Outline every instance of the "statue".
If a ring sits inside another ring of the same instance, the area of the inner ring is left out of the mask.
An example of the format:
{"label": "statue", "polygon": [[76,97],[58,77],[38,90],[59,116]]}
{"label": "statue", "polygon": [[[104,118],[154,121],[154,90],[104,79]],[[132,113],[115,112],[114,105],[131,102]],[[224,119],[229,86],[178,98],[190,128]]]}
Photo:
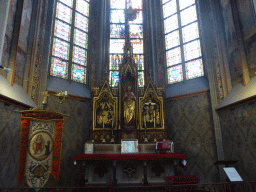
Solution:
{"label": "statue", "polygon": [[131,90],[131,86],[128,86],[127,92],[125,94],[123,100],[124,98],[124,123],[127,124],[130,122],[135,114],[135,104],[136,98],[134,94]]}

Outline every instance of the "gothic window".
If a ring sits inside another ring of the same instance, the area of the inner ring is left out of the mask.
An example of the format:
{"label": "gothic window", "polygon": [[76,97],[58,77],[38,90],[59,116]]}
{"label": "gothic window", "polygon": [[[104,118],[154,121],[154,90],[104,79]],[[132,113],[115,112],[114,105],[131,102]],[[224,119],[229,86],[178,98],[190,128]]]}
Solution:
{"label": "gothic window", "polygon": [[56,10],[54,24],[54,32],[52,48],[51,63],[50,75],[70,80],[81,83],[86,83],[87,52],[88,44],[88,33],[89,11],[89,0],[57,0],[56,6]]}
{"label": "gothic window", "polygon": [[198,26],[197,8],[195,0],[162,0],[163,11],[165,39],[166,57],[168,84],[172,84],[174,83],[183,81],[183,79],[187,79],[187,80],[202,76],[204,75],[203,69],[203,65],[201,49]]}
{"label": "gothic window", "polygon": [[142,4],[142,0],[110,0],[110,30],[109,57],[110,83],[112,87],[117,86],[119,82],[119,67],[122,62],[124,50],[123,50],[125,43],[125,32],[126,12],[125,10],[131,7],[137,11],[136,19],[133,21],[128,21],[130,25],[130,37],[133,48],[133,57],[135,62],[138,66],[138,83],[139,87],[144,87],[144,62],[143,39],[143,20],[142,11],[143,13]]}

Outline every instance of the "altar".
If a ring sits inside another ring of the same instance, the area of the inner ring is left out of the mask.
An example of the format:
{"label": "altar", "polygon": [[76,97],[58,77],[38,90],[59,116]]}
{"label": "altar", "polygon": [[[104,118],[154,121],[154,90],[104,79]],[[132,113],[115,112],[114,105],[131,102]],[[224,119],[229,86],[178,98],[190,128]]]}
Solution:
{"label": "altar", "polygon": [[74,165],[82,167],[84,173],[85,185],[143,185],[164,184],[166,183],[165,178],[167,176],[173,176],[176,174],[176,170],[178,166],[182,166],[186,170],[186,158],[184,154],[180,153],[169,153],[157,154],[154,149],[155,149],[155,144],[139,144],[139,153],[123,154],[120,153],[120,144],[106,144],[102,145],[97,143],[94,148],[102,151],[96,151],[92,154],[82,154],[74,156]]}

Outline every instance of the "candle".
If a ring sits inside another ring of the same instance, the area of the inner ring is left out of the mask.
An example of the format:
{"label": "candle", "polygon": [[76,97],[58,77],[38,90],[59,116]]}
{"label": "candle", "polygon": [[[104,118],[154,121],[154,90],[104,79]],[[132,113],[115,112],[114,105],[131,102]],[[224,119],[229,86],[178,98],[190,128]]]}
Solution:
{"label": "candle", "polygon": [[103,118],[103,130],[104,128],[104,116]]}
{"label": "candle", "polygon": [[156,128],[155,123],[155,116],[154,119],[154,128]]}
{"label": "candle", "polygon": [[65,96],[67,96],[67,91],[65,91]]}

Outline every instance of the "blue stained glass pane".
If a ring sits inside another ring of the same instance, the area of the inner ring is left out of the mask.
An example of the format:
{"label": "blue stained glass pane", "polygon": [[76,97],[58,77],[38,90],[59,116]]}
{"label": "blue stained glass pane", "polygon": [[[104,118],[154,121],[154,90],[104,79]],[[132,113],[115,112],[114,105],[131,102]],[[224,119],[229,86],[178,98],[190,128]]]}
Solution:
{"label": "blue stained glass pane", "polygon": [[113,23],[125,23],[125,17],[124,10],[111,10],[110,18],[110,22]]}
{"label": "blue stained glass pane", "polygon": [[181,10],[193,4],[195,4],[195,0],[179,0],[179,4],[180,10]]}
{"label": "blue stained glass pane", "polygon": [[71,24],[72,14],[72,9],[69,8],[61,3],[57,2],[56,15],[56,17],[70,24]]}
{"label": "blue stained glass pane", "polygon": [[178,65],[167,69],[168,77],[168,84],[170,84],[182,81],[183,80],[182,65]]}
{"label": "blue stained glass pane", "polygon": [[123,55],[121,54],[111,54],[109,58],[110,59],[109,64],[109,69],[112,70],[119,70],[120,64],[121,64],[123,59]]}
{"label": "blue stained glass pane", "polygon": [[125,38],[125,25],[123,24],[111,24],[110,27],[110,38]]}
{"label": "blue stained glass pane", "polygon": [[177,9],[176,0],[171,0],[171,1],[167,3],[164,5],[163,6],[163,17],[165,18],[177,12]]}
{"label": "blue stained glass pane", "polygon": [[189,62],[186,63],[186,79],[191,79],[202,76],[204,75],[203,68],[203,66],[202,59],[196,59],[198,60],[193,60]]}
{"label": "blue stained glass pane", "polygon": [[165,33],[167,33],[174,30],[178,28],[178,21],[177,14],[174,15],[164,20],[164,25]]}
{"label": "blue stained glass pane", "polygon": [[143,23],[142,12],[141,10],[137,10],[136,19],[133,21],[129,21],[130,24],[142,24]]}
{"label": "blue stained glass pane", "polygon": [[86,81],[85,76],[86,72],[86,68],[82,66],[73,64],[72,67],[72,80],[80,83],[85,83]]}
{"label": "blue stained glass pane", "polygon": [[141,25],[130,25],[130,38],[143,38],[143,26]]}
{"label": "blue stained glass pane", "polygon": [[190,59],[196,58],[201,56],[201,52],[200,41],[198,40],[194,40],[196,41],[193,41],[184,45],[184,49],[185,61],[192,60]]}
{"label": "blue stained glass pane", "polygon": [[125,0],[111,0],[110,3],[110,8],[113,9],[125,9]]}
{"label": "blue stained glass pane", "polygon": [[63,78],[67,79],[68,69],[68,64],[67,62],[63,62],[62,59],[57,58],[53,57],[52,56],[51,62],[51,66],[50,75]]}
{"label": "blue stained glass pane", "polygon": [[191,24],[183,28],[182,29],[183,43],[185,43],[194,39],[199,38],[198,25],[198,23],[196,22]]}
{"label": "blue stained glass pane", "polygon": [[165,34],[165,39],[166,49],[169,49],[176,46],[180,44],[179,33],[178,29],[177,31],[175,31],[166,35]]}
{"label": "blue stained glass pane", "polygon": [[183,26],[187,24],[197,20],[197,16],[196,9],[195,5],[193,6],[188,8],[182,11],[181,12],[181,25]]}
{"label": "blue stained glass pane", "polygon": [[179,47],[172,49],[166,52],[166,59],[167,65],[168,67],[176,64],[181,63],[181,52],[180,47]]}
{"label": "blue stained glass pane", "polygon": [[122,53],[124,52],[123,47],[124,49],[125,39],[110,39],[110,53]]}
{"label": "blue stained glass pane", "polygon": [[118,86],[119,80],[119,72],[117,71],[110,71],[109,82],[110,82],[110,86],[114,87]]}

